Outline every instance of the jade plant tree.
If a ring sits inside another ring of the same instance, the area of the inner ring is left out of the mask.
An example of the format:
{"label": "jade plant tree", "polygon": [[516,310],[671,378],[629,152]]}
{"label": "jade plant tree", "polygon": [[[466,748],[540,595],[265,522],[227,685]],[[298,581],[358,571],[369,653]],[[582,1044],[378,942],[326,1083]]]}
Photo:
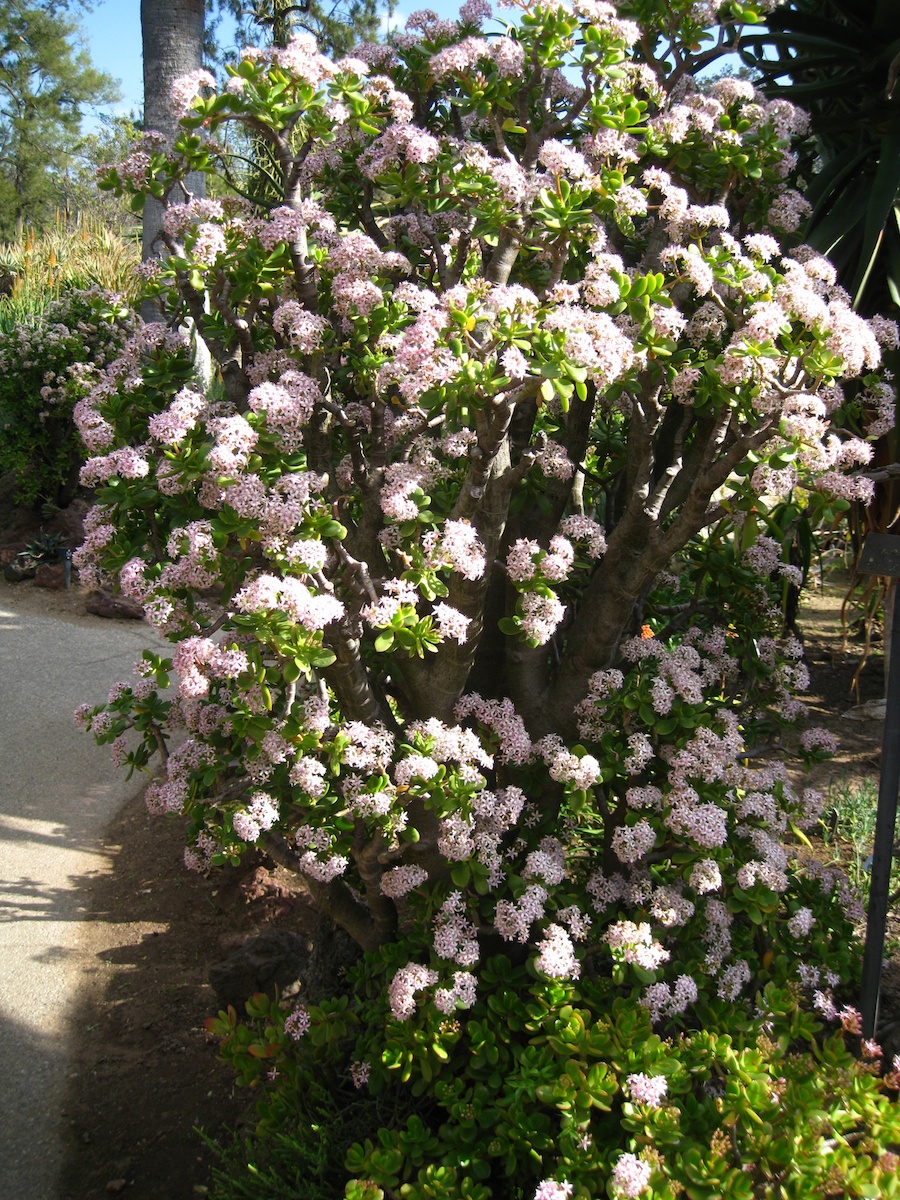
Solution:
{"label": "jade plant tree", "polygon": [[[794,237],[807,208],[791,184],[791,137],[804,131],[804,115],[732,78],[701,88],[691,74],[711,15],[682,2],[617,9],[596,0],[518,6],[508,21],[493,21],[485,0],[469,0],[455,22],[418,12],[395,40],[332,62],[304,35],[282,48],[247,51],[221,90],[201,71],[176,87],[181,132],[171,146],[152,134],[105,182],[122,193],[164,201],[165,256],[143,268],[165,322],[143,325],[76,413],[97,498],[77,560],[83,577],[135,597],[174,653],[150,652],[81,721],[132,770],[165,764],[146,792],[151,811],[186,816],[189,866],[206,872],[259,845],[301,876],[322,918],[321,949],[339,929],[352,950],[332,979],[313,971],[298,1004],[261,997],[212,1021],[242,1081],[260,1086],[263,1130],[313,1095],[362,1096],[393,1119],[333,1153],[327,1194],[354,1197],[787,1196],[896,1194],[896,1066],[857,1034],[855,902],[844,880],[806,851],[822,799],[787,770],[785,753],[810,763],[830,749],[827,734],[804,726],[802,646],[782,633],[775,596],[795,570],[765,531],[766,496],[791,485],[839,499],[865,494],[868,441],[845,432],[843,378],[860,412],[878,421],[880,345],[896,343],[896,328],[855,315],[828,262]],[[236,195],[197,200],[181,184],[191,171],[217,172],[236,125],[271,144],[282,202],[260,212]],[[202,335],[218,368],[212,389],[197,388],[185,327]],[[726,3],[727,35],[759,14]]]}

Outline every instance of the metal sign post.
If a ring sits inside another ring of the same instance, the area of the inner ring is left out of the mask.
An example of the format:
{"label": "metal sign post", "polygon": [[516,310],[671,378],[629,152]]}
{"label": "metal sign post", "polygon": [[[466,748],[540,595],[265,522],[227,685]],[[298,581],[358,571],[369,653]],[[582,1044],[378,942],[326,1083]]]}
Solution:
{"label": "metal sign post", "polygon": [[[862,974],[861,1005],[863,1037],[873,1038],[875,1030],[882,970],[900,777],[900,598],[895,598],[891,628],[891,642],[879,790]],[[869,534],[860,557],[858,570],[862,573],[900,579],[900,536],[885,534]]]}

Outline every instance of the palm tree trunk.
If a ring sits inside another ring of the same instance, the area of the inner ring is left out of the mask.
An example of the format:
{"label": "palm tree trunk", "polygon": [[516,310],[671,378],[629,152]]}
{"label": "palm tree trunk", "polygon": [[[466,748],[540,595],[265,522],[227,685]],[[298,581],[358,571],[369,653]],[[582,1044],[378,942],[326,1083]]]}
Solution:
{"label": "palm tree trunk", "polygon": [[[172,140],[177,130],[177,120],[170,101],[172,86],[176,80],[201,68],[204,38],[205,0],[141,0],[144,100],[144,130],[160,132]],[[154,198],[147,197],[143,213],[142,240],[142,260],[154,257],[163,249],[159,241],[162,224],[163,205]],[[196,339],[195,368],[202,383],[208,387],[211,374],[209,353],[203,343]],[[195,172],[186,177],[185,185],[194,198],[205,195],[205,175]],[[140,308],[144,321],[156,321],[161,316],[154,300],[145,300]]]}
{"label": "palm tree trunk", "polygon": [[[160,132],[170,138],[175,136],[177,123],[169,101],[174,81],[200,68],[202,64],[204,29],[204,0],[141,0],[140,8],[142,32],[144,99],[144,130]],[[162,206],[156,200],[148,198],[143,215],[143,259],[152,257],[160,250],[157,242],[161,228]],[[187,180],[187,186],[194,196],[204,195],[205,176],[193,173]]]}

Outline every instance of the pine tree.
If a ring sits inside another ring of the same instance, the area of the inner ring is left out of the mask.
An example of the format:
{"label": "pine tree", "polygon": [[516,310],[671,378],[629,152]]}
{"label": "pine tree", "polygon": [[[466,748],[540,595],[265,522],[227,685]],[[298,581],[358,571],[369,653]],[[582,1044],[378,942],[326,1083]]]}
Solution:
{"label": "pine tree", "polygon": [[82,114],[86,106],[110,102],[118,98],[114,80],[92,66],[88,54],[77,45],[78,23],[47,0],[23,4],[22,0],[0,0],[0,238],[9,238],[26,223],[39,228],[64,204],[65,180],[72,169],[79,146]]}
{"label": "pine tree", "polygon": [[261,36],[277,45],[284,45],[291,36],[305,32],[315,36],[321,52],[339,57],[347,53],[359,42],[376,40],[379,26],[377,0],[327,0],[324,4],[314,0],[297,3],[292,0],[255,0],[250,4],[237,0],[214,0],[218,10],[229,14],[239,21],[239,40],[251,44],[259,42]]}

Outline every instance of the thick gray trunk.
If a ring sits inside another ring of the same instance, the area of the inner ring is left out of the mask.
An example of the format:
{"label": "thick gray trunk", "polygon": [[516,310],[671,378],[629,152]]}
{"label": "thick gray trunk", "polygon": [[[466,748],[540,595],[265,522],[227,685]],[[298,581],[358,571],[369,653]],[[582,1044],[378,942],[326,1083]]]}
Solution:
{"label": "thick gray trunk", "polygon": [[[141,0],[140,8],[142,32],[144,98],[144,130],[160,132],[171,139],[175,135],[177,124],[170,102],[172,84],[179,78],[201,68],[204,32],[204,0]],[[160,248],[158,241],[161,228],[162,205],[148,197],[143,216],[143,260],[158,255]],[[205,180],[203,174],[191,174],[186,181],[187,188],[194,196],[203,195]]]}

